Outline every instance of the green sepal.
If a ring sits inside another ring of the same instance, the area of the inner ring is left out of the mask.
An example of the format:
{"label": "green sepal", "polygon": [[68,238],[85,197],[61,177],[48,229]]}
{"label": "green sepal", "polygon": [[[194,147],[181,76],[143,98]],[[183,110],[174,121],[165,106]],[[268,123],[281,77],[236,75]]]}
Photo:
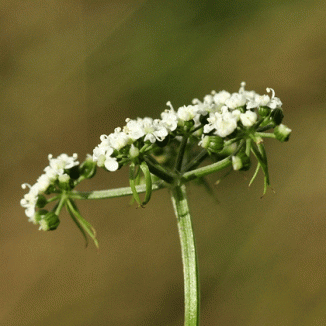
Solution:
{"label": "green sepal", "polygon": [[141,169],[145,177],[146,191],[145,198],[143,202],[142,201],[142,205],[146,205],[149,201],[151,197],[152,191],[152,179],[151,174],[148,167],[147,163],[144,161],[143,161],[140,166]]}
{"label": "green sepal", "polygon": [[139,173],[139,169],[136,169],[136,167],[135,163],[132,162],[130,165],[129,170],[129,182],[131,189],[133,193],[133,197],[140,207],[141,206],[142,206],[139,195],[136,189],[136,180]]}
{"label": "green sepal", "polygon": [[86,245],[87,247],[88,243],[86,232],[92,239],[96,247],[99,248],[98,240],[96,238],[96,232],[92,225],[82,217],[76,205],[72,199],[67,199],[66,204],[67,209],[73,220],[82,233],[86,241]]}

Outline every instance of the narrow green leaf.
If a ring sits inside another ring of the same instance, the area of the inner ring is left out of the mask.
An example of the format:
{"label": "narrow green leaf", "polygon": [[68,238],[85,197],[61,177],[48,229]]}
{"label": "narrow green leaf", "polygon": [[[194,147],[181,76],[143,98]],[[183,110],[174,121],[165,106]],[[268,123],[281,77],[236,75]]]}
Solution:
{"label": "narrow green leaf", "polygon": [[251,185],[255,179],[258,173],[260,166],[259,161],[256,168],[256,169],[253,176],[250,181],[249,184],[250,187]]}
{"label": "narrow green leaf", "polygon": [[66,208],[70,215],[73,220],[81,232],[85,240],[86,246],[87,248],[88,244],[88,240],[87,235],[82,227],[78,221],[79,220],[75,217],[68,204],[66,202]]}
{"label": "narrow green leaf", "polygon": [[73,201],[74,200],[68,199],[67,201],[67,205],[68,205],[73,214],[76,218],[84,230],[92,239],[93,240],[96,247],[99,248],[98,242],[96,238],[96,231],[89,222],[84,219],[81,215],[77,207]]}
{"label": "narrow green leaf", "polygon": [[129,179],[130,187],[132,191],[133,195],[133,197],[140,207],[141,206],[142,206],[139,196],[139,195],[136,189],[136,183],[137,173],[135,164],[133,162],[130,164],[129,171]]}
{"label": "narrow green leaf", "polygon": [[264,190],[263,194],[265,194],[268,186],[270,185],[269,178],[268,168],[267,163],[267,159],[266,155],[265,150],[262,144],[258,144],[258,146],[261,146],[261,149],[259,151],[259,147],[257,147],[253,144],[252,148],[251,149],[253,153],[257,159],[263,171],[264,175]]}
{"label": "narrow green leaf", "polygon": [[152,179],[151,174],[148,167],[147,163],[144,161],[143,161],[140,166],[141,169],[144,174],[145,178],[146,190],[145,198],[143,202],[142,201],[142,205],[146,205],[149,201],[151,197],[152,191]]}

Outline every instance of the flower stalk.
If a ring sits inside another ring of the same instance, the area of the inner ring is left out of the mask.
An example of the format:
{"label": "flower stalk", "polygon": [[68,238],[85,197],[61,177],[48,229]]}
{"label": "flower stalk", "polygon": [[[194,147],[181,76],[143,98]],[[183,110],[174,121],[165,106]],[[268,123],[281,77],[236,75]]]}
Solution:
{"label": "flower stalk", "polygon": [[199,309],[200,301],[199,286],[198,269],[196,248],[194,235],[192,225],[191,216],[189,210],[188,202],[186,194],[186,188],[184,184],[173,187],[171,191],[171,197],[174,210],[177,220],[182,257],[184,280],[184,309],[185,320],[184,325],[189,326],[195,326],[199,325]]}

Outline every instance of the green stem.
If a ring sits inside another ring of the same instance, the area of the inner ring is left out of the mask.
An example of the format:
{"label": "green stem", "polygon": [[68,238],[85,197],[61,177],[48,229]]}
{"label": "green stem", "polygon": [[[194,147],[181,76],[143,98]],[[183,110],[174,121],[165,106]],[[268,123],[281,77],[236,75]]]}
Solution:
{"label": "green stem", "polygon": [[178,152],[175,168],[176,173],[181,171],[182,163],[186,147],[188,140],[188,136],[184,135],[182,139],[180,147]]}
{"label": "green stem", "polygon": [[155,159],[149,156],[145,156],[144,159],[145,163],[146,162],[151,173],[157,176],[168,183],[173,183],[175,179],[175,176],[166,170],[165,168],[158,164],[154,164],[153,161]]}
{"label": "green stem", "polygon": [[182,177],[182,181],[189,181],[196,178],[205,176],[215,172],[217,172],[227,167],[232,165],[232,161],[230,156],[220,161],[201,168],[184,173]]}
{"label": "green stem", "polygon": [[199,285],[198,270],[196,250],[195,242],[189,210],[188,203],[186,196],[186,189],[185,185],[173,187],[171,197],[177,221],[180,241],[181,245],[182,257],[184,276],[185,318],[184,326],[199,326]]}
{"label": "green stem", "polygon": [[194,169],[198,167],[209,155],[210,154],[206,151],[208,150],[202,150],[197,156],[182,169],[182,173],[184,171],[186,172]]}
{"label": "green stem", "polygon": [[[74,199],[104,199],[113,198],[131,195],[133,194],[132,189],[129,187],[122,187],[124,188],[119,188],[106,190],[94,191],[83,192],[79,191],[73,191],[68,194],[69,198]],[[161,189],[165,187],[163,182],[160,181],[152,184],[152,191],[156,190]],[[146,184],[142,185],[135,186],[138,193],[142,193],[146,192]]]}
{"label": "green stem", "polygon": [[272,133],[257,132],[256,131],[255,136],[259,136],[263,138],[272,138],[276,139],[276,135],[273,133]]}

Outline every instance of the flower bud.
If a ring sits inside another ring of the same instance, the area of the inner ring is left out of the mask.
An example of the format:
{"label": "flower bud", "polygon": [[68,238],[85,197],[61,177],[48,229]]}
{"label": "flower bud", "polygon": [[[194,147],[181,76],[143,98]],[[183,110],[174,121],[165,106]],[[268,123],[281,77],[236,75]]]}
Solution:
{"label": "flower bud", "polygon": [[58,179],[59,183],[59,187],[64,190],[70,190],[71,188],[71,179],[69,175],[67,174],[61,174],[63,175],[59,175]]}
{"label": "flower bud", "polygon": [[56,187],[52,184],[50,184],[48,188],[43,192],[48,195],[49,194],[53,193],[57,191]]}
{"label": "flower bud", "polygon": [[258,114],[262,117],[266,117],[270,114],[271,110],[269,107],[265,106],[260,106],[258,109]]}
{"label": "flower bud", "polygon": [[292,130],[286,126],[282,124],[280,124],[274,128],[274,133],[277,139],[282,142],[288,141]]}
{"label": "flower bud", "polygon": [[133,159],[137,158],[139,155],[139,149],[132,144],[129,151],[130,158]]}
{"label": "flower bud", "polygon": [[89,179],[93,177],[96,173],[97,164],[93,160],[91,156],[89,155],[88,155],[85,161],[80,165],[79,170],[80,176],[84,177],[85,179]]}
{"label": "flower bud", "polygon": [[72,179],[76,180],[78,179],[80,175],[79,167],[80,166],[76,165],[74,166],[68,170],[67,171],[67,172]]}
{"label": "flower bud", "polygon": [[237,148],[237,143],[234,142],[234,143],[228,145],[223,147],[223,148],[219,153],[219,155],[226,156],[228,156],[234,153]]}
{"label": "flower bud", "polygon": [[41,220],[39,221],[40,229],[44,230],[45,231],[55,230],[58,226],[60,223],[59,217],[53,212],[48,212],[46,215],[42,216]]}
{"label": "flower bud", "polygon": [[272,110],[271,114],[271,118],[275,123],[277,125],[281,124],[282,121],[284,116],[282,109],[277,108],[277,109]]}
{"label": "flower bud", "polygon": [[37,197],[37,201],[35,206],[39,208],[43,208],[47,203],[47,199],[43,195],[39,194]]}
{"label": "flower bud", "polygon": [[237,155],[233,156],[232,157],[232,161],[233,169],[236,170],[240,170],[245,171],[249,170],[251,162],[250,163],[250,158],[247,156],[245,152],[239,152]]}
{"label": "flower bud", "polygon": [[210,153],[217,153],[221,150],[222,150],[224,145],[224,141],[221,137],[217,136],[205,136],[202,138],[201,145],[202,147],[206,149]]}

